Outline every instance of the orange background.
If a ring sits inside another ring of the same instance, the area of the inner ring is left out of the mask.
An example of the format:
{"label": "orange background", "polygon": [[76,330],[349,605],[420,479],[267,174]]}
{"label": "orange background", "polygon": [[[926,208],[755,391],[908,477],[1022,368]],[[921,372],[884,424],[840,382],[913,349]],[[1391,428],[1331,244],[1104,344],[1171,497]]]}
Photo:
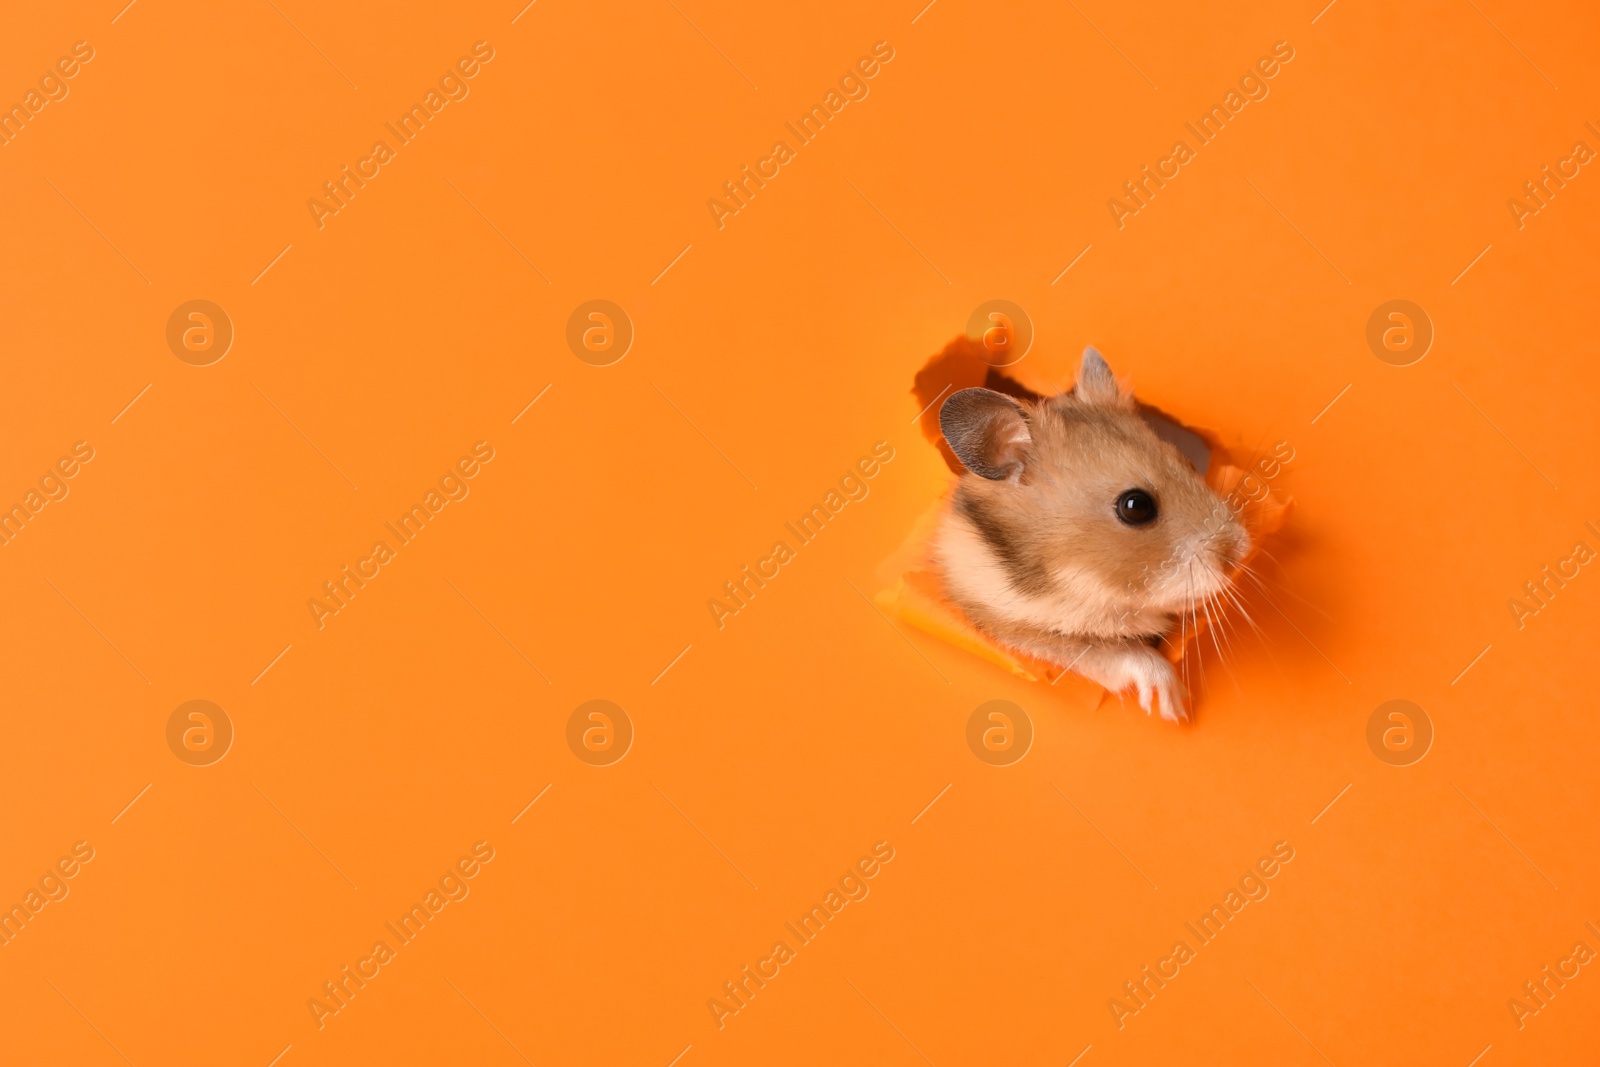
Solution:
{"label": "orange background", "polygon": [[[96,55],[0,154],[6,232],[0,502],[16,502],[80,439],[96,456],[0,555],[5,728],[0,899],[17,900],[80,839],[96,856],[0,955],[0,1059],[9,1064],[676,1063],[1449,1064],[1578,1063],[1594,1047],[1600,980],[1588,966],[1520,1030],[1506,1002],[1600,921],[1593,661],[1600,580],[1585,569],[1520,631],[1506,602],[1599,522],[1593,283],[1600,218],[1590,166],[1520,230],[1505,203],[1600,121],[1588,5],[1271,3],[1247,14],[1219,5],[739,4],[456,3],[417,13],[281,0],[235,4],[109,0],[5,15],[0,100],[18,100],[79,39]],[[1209,666],[1197,724],[1176,729],[1113,699],[1092,710],[876,613],[877,570],[949,479],[912,423],[911,374],[993,297],[1018,302],[1038,331],[1029,360],[1064,384],[1081,346],[1095,343],[1141,396],[1246,451],[1282,439],[1296,450],[1279,483],[1298,501],[1252,635]],[[423,534],[320,631],[305,604],[480,439],[496,456]],[[719,631],[705,604],[880,439],[897,455],[822,535]],[[1280,40],[1296,52],[1255,102],[1120,231],[1105,204]],[[881,39],[895,50],[869,89],[719,231],[705,205]],[[721,1030],[706,1005],[879,840],[896,850],[870,887]],[[305,204],[480,39],[495,59],[321,230]],[[496,858],[322,1030],[306,1004],[480,839]],[[1106,1005],[1279,840],[1296,858],[1122,1030]],[[595,368],[567,349],[567,316],[594,297],[624,306],[638,335],[622,362]],[[637,734],[620,763],[589,767],[566,746],[567,716],[593,697],[623,706]],[[1372,309],[1400,297],[1426,309],[1437,337],[1421,363],[1387,366],[1365,344]],[[220,363],[191,367],[166,347],[167,316],[197,297],[224,307],[237,336]],[[1020,763],[990,767],[966,747],[967,716],[993,698],[1026,708],[1036,739]],[[1423,707],[1437,736],[1421,763],[1386,766],[1366,746],[1368,715],[1396,697]],[[168,716],[194,698],[223,707],[237,734],[221,762],[191,767],[166,745]]]}

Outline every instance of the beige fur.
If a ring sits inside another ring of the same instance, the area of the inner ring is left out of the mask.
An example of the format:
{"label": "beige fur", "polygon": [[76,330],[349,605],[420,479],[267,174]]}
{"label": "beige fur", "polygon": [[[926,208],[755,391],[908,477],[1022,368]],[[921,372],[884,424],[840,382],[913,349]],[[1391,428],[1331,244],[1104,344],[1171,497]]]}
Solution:
{"label": "beige fur", "polygon": [[[1115,692],[1132,687],[1148,713],[1154,696],[1165,719],[1186,718],[1184,689],[1168,661],[1152,647],[1187,613],[1227,590],[1229,569],[1248,551],[1249,537],[1228,505],[1204,483],[1187,459],[1149,427],[1096,351],[1086,351],[1074,391],[1022,405],[989,390],[964,390],[948,399],[940,414],[947,440],[967,466],[936,536],[935,551],[950,595],[974,625],[1001,644],[1071,669]],[[1143,489],[1157,499],[1157,518],[1145,526],[1128,526],[1118,519],[1114,502],[1128,489]]]}

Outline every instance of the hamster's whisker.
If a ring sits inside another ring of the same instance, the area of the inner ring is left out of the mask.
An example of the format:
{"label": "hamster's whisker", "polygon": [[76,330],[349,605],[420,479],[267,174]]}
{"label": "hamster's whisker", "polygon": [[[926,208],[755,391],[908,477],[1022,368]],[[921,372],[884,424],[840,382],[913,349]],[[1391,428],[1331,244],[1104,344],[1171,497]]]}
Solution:
{"label": "hamster's whisker", "polygon": [[[1223,656],[1220,661],[1238,695],[1243,699],[1243,691],[1235,674],[1228,663],[1227,657]],[[1217,604],[1217,620],[1219,624],[1226,624],[1226,614],[1222,608],[1220,597],[1213,596],[1212,600]],[[1225,625],[1219,625],[1223,642],[1231,653],[1232,643]]]}
{"label": "hamster's whisker", "polygon": [[[1233,594],[1232,598],[1236,608],[1258,634],[1265,637],[1265,633],[1249,613],[1240,597]],[[1271,600],[1268,588],[1258,580],[1255,583],[1260,596],[1270,604]]]}
{"label": "hamster's whisker", "polygon": [[[1228,626],[1228,631],[1231,635],[1243,637],[1244,627],[1231,610],[1223,614]],[[1251,627],[1254,632],[1255,627],[1252,622]]]}
{"label": "hamster's whisker", "polygon": [[1222,625],[1224,640],[1228,642],[1230,649],[1237,625],[1236,621],[1228,610],[1223,594],[1219,592],[1216,598],[1219,620]]}
{"label": "hamster's whisker", "polygon": [[1258,587],[1263,590],[1267,590],[1267,581],[1264,575],[1253,567],[1246,564],[1239,564],[1239,571],[1240,575],[1248,579]]}
{"label": "hamster's whisker", "polygon": [[1208,630],[1217,653],[1219,662],[1225,662],[1226,657],[1217,635],[1218,627],[1217,621],[1213,617],[1211,609],[1211,597],[1207,597],[1202,603],[1208,625]]}
{"label": "hamster's whisker", "polygon": [[[1187,589],[1189,615],[1196,637],[1194,651],[1197,670],[1203,667],[1203,644],[1199,641],[1200,631],[1199,617],[1197,600],[1195,594],[1194,566],[1197,561],[1197,556],[1191,553],[1187,569],[1188,574]],[[1186,656],[1185,663],[1186,670],[1185,683],[1189,682]]]}
{"label": "hamster's whisker", "polygon": [[1258,635],[1264,635],[1264,633],[1245,607],[1242,601],[1232,589],[1224,591],[1234,607]]}
{"label": "hamster's whisker", "polygon": [[1228,614],[1221,590],[1209,597],[1210,607],[1214,609],[1215,621],[1224,641],[1228,643],[1231,651],[1231,633],[1229,629],[1229,623]]}
{"label": "hamster's whisker", "polygon": [[[1179,611],[1180,627],[1180,664],[1183,674],[1183,679],[1186,690],[1189,686],[1189,663],[1187,635],[1189,616],[1186,603]],[[1192,583],[1186,587],[1186,594],[1192,603]]]}
{"label": "hamster's whisker", "polygon": [[1281,563],[1273,553],[1265,547],[1261,545],[1256,545],[1256,553],[1266,558],[1276,565],[1281,567]]}
{"label": "hamster's whisker", "polygon": [[1256,634],[1256,637],[1266,637],[1266,630],[1262,630],[1261,626],[1247,610],[1235,600],[1234,608]]}
{"label": "hamster's whisker", "polygon": [[1199,562],[1204,565],[1197,555],[1191,557],[1189,565],[1190,598],[1190,616],[1195,638],[1194,642],[1195,648],[1196,672],[1204,671],[1204,646],[1201,637],[1201,613],[1204,599],[1196,593],[1196,584],[1194,574],[1195,563]]}
{"label": "hamster's whisker", "polygon": [[1265,578],[1253,569],[1245,566],[1244,571],[1260,587],[1263,592],[1276,591],[1295,600],[1320,615],[1325,619],[1332,621],[1334,617],[1319,605],[1297,594],[1281,581],[1275,582],[1273,588],[1269,590]]}
{"label": "hamster's whisker", "polygon": [[1231,582],[1219,588],[1219,595],[1227,598],[1229,602],[1243,613],[1247,614],[1244,610],[1242,602],[1239,596],[1236,588]]}
{"label": "hamster's whisker", "polygon": [[1259,588],[1263,590],[1267,588],[1265,579],[1256,569],[1246,564],[1240,564],[1238,568],[1239,574],[1252,582]]}

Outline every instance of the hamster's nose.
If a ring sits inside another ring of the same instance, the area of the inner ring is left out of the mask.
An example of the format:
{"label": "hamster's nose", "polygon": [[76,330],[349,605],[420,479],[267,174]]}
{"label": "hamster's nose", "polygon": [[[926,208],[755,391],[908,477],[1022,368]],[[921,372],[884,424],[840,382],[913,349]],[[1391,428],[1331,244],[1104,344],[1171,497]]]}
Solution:
{"label": "hamster's nose", "polygon": [[1209,539],[1212,558],[1216,567],[1223,572],[1228,571],[1242,563],[1248,556],[1252,547],[1252,542],[1248,532],[1241,523],[1236,521],[1228,523]]}

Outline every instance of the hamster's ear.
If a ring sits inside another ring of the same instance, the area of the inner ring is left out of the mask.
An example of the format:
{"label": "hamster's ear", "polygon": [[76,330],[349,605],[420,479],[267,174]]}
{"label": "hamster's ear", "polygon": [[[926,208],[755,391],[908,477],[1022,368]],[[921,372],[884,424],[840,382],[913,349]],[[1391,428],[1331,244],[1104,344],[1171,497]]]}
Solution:
{"label": "hamster's ear", "polygon": [[945,401],[940,411],[940,425],[944,437],[959,460],[971,471],[989,480],[1005,480],[1020,474],[1031,447],[1031,436],[1023,409],[1008,396],[985,388],[968,388],[956,392]]}
{"label": "hamster's ear", "polygon": [[1119,399],[1119,390],[1113,373],[1099,352],[1093,346],[1085,348],[1076,380],[1076,395],[1087,404],[1115,404]]}

